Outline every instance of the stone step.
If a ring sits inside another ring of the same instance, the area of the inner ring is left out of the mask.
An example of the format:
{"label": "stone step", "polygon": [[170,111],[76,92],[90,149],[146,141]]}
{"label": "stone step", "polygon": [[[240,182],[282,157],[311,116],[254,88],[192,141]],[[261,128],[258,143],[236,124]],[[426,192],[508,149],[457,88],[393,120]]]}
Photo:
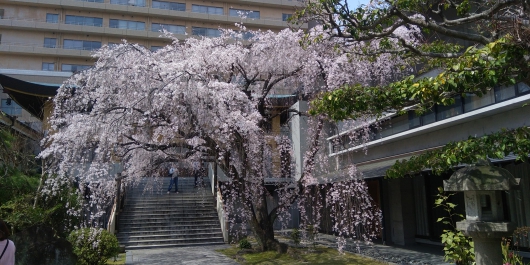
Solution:
{"label": "stone step", "polygon": [[217,226],[206,226],[191,229],[190,228],[184,229],[167,229],[167,227],[163,227],[166,229],[152,230],[138,230],[124,231],[120,231],[117,235],[118,237],[122,236],[126,236],[149,235],[160,235],[177,234],[196,233],[200,234],[201,233],[215,233],[220,232],[220,228]]}
{"label": "stone step", "polygon": [[138,185],[128,188],[126,196],[125,207],[118,217],[118,239],[121,245],[125,245],[127,249],[132,249],[202,245],[224,244],[217,212],[215,208],[215,199],[211,192],[209,182],[205,183],[205,187],[194,187],[194,178],[179,177],[179,194],[172,192],[166,193],[171,178],[158,179],[157,183],[147,183],[154,180],[146,178]]}
{"label": "stone step", "polygon": [[198,203],[196,202],[205,203],[214,203],[214,197],[207,197],[189,196],[177,194],[171,194],[172,196],[160,196],[152,198],[141,198],[134,200],[129,200],[126,202],[130,205],[146,204],[153,203],[159,204],[160,203],[172,204],[179,203]]}
{"label": "stone step", "polygon": [[218,214],[210,209],[202,211],[198,209],[188,209],[183,211],[170,211],[166,213],[148,212],[134,212],[120,213],[120,218],[124,220],[137,217],[141,219],[150,218],[161,218],[184,217],[207,217],[218,218]]}
{"label": "stone step", "polygon": [[123,244],[126,248],[129,246],[141,246],[152,245],[175,244],[187,244],[213,242],[223,242],[223,237],[221,236],[217,236],[219,237],[208,237],[188,239],[164,239],[142,240],[132,240],[123,242]]}
{"label": "stone step", "polygon": [[204,229],[202,230],[215,229],[220,229],[218,224],[212,225],[214,224],[208,224],[176,225],[172,225],[170,226],[166,224],[162,225],[158,225],[146,226],[139,225],[123,226],[118,227],[118,232],[123,233],[141,231],[150,231],[155,232],[167,230],[197,230]]}
{"label": "stone step", "polygon": [[226,244],[221,240],[222,241],[215,240],[217,241],[208,241],[196,243],[185,243],[167,244],[149,245],[145,245],[125,246],[126,251],[127,250],[141,249],[160,248],[165,248],[186,247],[196,246],[213,245],[219,245]]}
{"label": "stone step", "polygon": [[211,220],[204,220],[178,221],[173,221],[169,220],[169,221],[164,220],[150,221],[147,222],[134,220],[123,221],[119,221],[119,228],[126,228],[126,226],[141,226],[147,228],[150,226],[166,226],[170,227],[179,226],[187,226],[189,227],[195,225],[215,225],[219,226],[220,225],[218,220],[213,220],[209,219]]}
{"label": "stone step", "polygon": [[170,234],[162,235],[117,235],[118,240],[126,242],[131,241],[157,240],[180,239],[186,239],[205,238],[209,238],[222,237],[221,231],[215,232],[193,233]]}
{"label": "stone step", "polygon": [[123,213],[133,213],[145,211],[152,211],[150,212],[159,211],[163,212],[168,211],[168,212],[175,211],[182,212],[186,211],[201,210],[201,211],[206,210],[215,211],[215,207],[213,203],[211,204],[203,204],[197,203],[199,204],[188,204],[182,205],[184,204],[173,206],[175,205],[167,205],[163,204],[155,205],[157,204],[149,205],[135,205],[131,206],[127,205],[125,206],[125,210],[123,210]]}
{"label": "stone step", "polygon": [[198,223],[203,222],[216,221],[218,222],[217,216],[190,216],[186,217],[178,216],[172,216],[174,217],[158,218],[151,218],[147,217],[141,218],[140,217],[134,218],[124,218],[120,220],[120,225],[130,224],[135,223],[140,223],[144,222],[146,225],[149,224],[153,224],[161,222],[162,223],[178,223],[191,222],[195,221]]}

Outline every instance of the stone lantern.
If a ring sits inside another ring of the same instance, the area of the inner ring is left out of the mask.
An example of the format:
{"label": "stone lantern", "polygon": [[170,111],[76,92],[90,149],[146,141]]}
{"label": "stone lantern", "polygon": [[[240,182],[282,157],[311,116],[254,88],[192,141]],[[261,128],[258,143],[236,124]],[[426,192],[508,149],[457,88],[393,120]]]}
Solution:
{"label": "stone lantern", "polygon": [[458,170],[451,176],[449,180],[444,181],[444,191],[460,191],[464,192],[466,219],[457,223],[457,229],[461,231],[466,235],[472,237],[474,243],[476,264],[479,265],[497,265],[502,264],[503,259],[501,247],[501,241],[502,237],[510,237],[515,228],[515,224],[504,221],[504,213],[502,197],[502,192],[511,189],[519,184],[519,179],[515,179],[507,170],[498,167],[492,166],[489,161],[479,161],[477,164],[468,166]]}

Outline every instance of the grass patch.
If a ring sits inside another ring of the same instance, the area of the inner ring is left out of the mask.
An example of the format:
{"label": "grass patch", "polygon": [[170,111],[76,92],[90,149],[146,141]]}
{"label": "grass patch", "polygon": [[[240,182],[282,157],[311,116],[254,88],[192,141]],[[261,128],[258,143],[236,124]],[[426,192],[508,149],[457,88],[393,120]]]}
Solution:
{"label": "grass patch", "polygon": [[256,264],[263,265],[303,264],[306,265],[317,264],[352,265],[356,264],[369,265],[379,265],[386,264],[376,260],[349,253],[340,254],[337,250],[325,247],[317,247],[313,249],[290,247],[286,254],[280,254],[276,251],[272,251],[256,253],[244,253],[238,254],[239,250],[235,245],[230,248],[219,250],[217,251],[236,260],[241,264],[250,265]]}
{"label": "grass patch", "polygon": [[107,265],[125,265],[126,257],[126,253],[120,253],[116,259],[116,261],[114,261],[114,258],[110,258],[107,262]]}

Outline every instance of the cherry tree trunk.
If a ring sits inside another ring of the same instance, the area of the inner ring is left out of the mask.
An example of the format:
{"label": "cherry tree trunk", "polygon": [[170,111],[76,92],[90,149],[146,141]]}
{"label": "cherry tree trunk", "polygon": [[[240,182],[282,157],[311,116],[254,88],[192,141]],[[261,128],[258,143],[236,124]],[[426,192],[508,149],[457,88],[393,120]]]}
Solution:
{"label": "cherry tree trunk", "polygon": [[255,216],[251,220],[250,225],[254,235],[259,245],[261,251],[276,251],[280,253],[285,253],[287,250],[287,245],[282,243],[275,239],[274,232],[274,219],[275,219],[272,215],[268,214],[266,201],[263,195],[263,200],[259,205],[255,205]]}

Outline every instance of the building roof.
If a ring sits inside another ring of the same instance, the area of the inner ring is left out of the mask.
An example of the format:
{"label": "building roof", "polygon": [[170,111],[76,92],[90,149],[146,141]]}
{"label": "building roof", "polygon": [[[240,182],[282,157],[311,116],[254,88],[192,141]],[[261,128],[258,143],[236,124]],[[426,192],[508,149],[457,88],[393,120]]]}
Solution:
{"label": "building roof", "polygon": [[41,120],[43,120],[43,108],[46,101],[57,94],[57,90],[60,86],[60,84],[51,84],[31,82],[25,81],[2,74],[0,74],[0,84],[3,89],[3,92],[8,94],[13,100],[25,110]]}

